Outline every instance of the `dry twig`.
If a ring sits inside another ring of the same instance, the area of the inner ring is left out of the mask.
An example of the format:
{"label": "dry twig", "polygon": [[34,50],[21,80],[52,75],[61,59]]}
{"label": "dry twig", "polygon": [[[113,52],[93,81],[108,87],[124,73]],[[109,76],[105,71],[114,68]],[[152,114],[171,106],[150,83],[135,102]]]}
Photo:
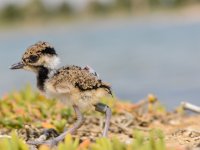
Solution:
{"label": "dry twig", "polygon": [[200,113],[200,107],[196,105],[192,104],[188,102],[181,102],[181,105],[184,109],[192,111],[198,113]]}

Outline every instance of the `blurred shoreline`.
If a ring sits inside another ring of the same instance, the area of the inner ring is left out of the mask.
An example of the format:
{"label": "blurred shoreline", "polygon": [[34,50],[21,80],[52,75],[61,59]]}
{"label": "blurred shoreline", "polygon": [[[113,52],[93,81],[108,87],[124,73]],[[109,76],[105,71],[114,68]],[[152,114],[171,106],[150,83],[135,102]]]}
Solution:
{"label": "blurred shoreline", "polygon": [[167,9],[159,8],[152,10],[146,10],[136,11],[129,14],[125,12],[116,12],[106,15],[93,16],[91,15],[86,14],[74,16],[63,18],[64,17],[59,17],[44,19],[34,19],[34,18],[30,20],[18,21],[11,23],[7,22],[3,24],[0,20],[0,32],[1,32],[5,31],[6,33],[10,32],[17,31],[17,29],[21,29],[27,31],[38,29],[46,28],[46,27],[50,29],[52,28],[65,26],[72,27],[81,24],[96,23],[93,25],[98,25],[99,23],[104,24],[104,23],[108,24],[114,22],[121,22],[129,20],[133,21],[136,23],[146,23],[144,22],[151,23],[163,23],[167,24],[186,23],[193,23],[200,22],[200,4],[190,4],[192,5],[178,7],[178,8]]}

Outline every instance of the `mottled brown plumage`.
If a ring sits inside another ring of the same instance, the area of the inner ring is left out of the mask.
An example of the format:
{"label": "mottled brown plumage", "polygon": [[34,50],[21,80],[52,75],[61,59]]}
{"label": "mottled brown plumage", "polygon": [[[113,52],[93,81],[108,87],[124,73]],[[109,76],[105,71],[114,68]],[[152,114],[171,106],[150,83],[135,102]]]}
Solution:
{"label": "mottled brown plumage", "polygon": [[23,56],[24,60],[25,58],[29,58],[29,56],[34,55],[40,55],[47,49],[45,48],[50,48],[54,49],[52,45],[51,45],[47,42],[40,41],[38,42],[33,45],[32,45],[26,49],[26,51]]}
{"label": "mottled brown plumage", "polygon": [[72,65],[74,66],[67,66],[62,68],[58,70],[57,71],[51,78],[48,82],[50,82],[55,88],[64,82],[70,84],[76,88],[77,88],[82,91],[93,90],[99,88],[105,88],[110,94],[111,92],[110,87],[108,84],[104,83],[93,74],[91,73],[87,70],[81,68],[81,67]]}

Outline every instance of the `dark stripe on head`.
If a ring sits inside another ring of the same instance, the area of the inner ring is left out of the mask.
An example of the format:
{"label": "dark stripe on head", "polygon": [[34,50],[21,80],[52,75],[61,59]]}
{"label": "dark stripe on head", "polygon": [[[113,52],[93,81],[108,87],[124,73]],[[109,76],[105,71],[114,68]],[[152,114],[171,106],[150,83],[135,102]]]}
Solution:
{"label": "dark stripe on head", "polygon": [[54,48],[52,47],[46,47],[45,49],[40,52],[43,54],[56,55],[57,55],[57,54]]}

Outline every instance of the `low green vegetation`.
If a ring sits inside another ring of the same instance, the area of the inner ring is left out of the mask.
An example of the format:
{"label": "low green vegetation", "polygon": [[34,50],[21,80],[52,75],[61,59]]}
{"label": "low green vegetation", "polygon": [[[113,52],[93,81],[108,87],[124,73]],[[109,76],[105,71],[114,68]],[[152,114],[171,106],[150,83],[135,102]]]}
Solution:
{"label": "low green vegetation", "polygon": [[[135,138],[131,143],[127,144],[126,144],[122,142],[116,138],[109,139],[107,138],[100,138],[96,140],[96,142],[91,143],[87,141],[80,143],[78,138],[74,139],[73,139],[71,135],[67,135],[64,142],[60,143],[56,149],[57,150],[165,150],[166,148],[163,135],[159,132],[155,131],[152,131],[148,137],[144,136],[139,132],[135,132]],[[0,149],[7,150],[29,150],[29,146],[22,140],[13,132],[11,138],[7,139],[0,139]],[[49,150],[51,149],[47,146],[44,145],[39,148],[39,150]]]}
{"label": "low green vegetation", "polygon": [[[51,126],[56,129],[58,130],[62,130],[64,128],[66,121],[71,114],[71,109],[69,108],[64,107],[61,103],[58,102],[53,100],[49,100],[42,96],[38,93],[37,92],[33,92],[30,86],[27,86],[27,88],[19,92],[14,92],[3,97],[0,101],[0,127],[3,128],[13,128],[17,129],[21,128],[26,124],[30,124],[30,123],[36,126]],[[57,121],[55,120],[59,120],[59,122]]]}
{"label": "low green vegetation", "polygon": [[[11,135],[11,137],[0,137],[0,149],[5,150],[27,150],[30,148],[20,136],[19,136],[17,131],[24,128],[28,124],[35,128],[53,128],[60,132],[64,130],[65,125],[68,121],[68,119],[73,117],[73,112],[70,108],[66,108],[63,104],[58,101],[50,100],[42,96],[37,92],[33,91],[29,85],[26,88],[18,92],[13,92],[4,96],[0,101],[0,135]],[[67,134],[65,141],[59,144],[56,150],[120,150],[165,150],[166,146],[165,147],[164,137],[161,131],[153,130],[143,136],[143,133],[133,129],[133,138],[131,141],[123,142],[115,136],[111,138],[99,138],[93,141],[87,140],[80,140]],[[112,99],[103,99],[102,101],[107,104],[111,107],[113,111],[113,116],[121,112],[120,108],[126,107],[128,110],[128,103],[122,103],[122,106],[117,105],[115,104],[120,102]],[[48,146],[41,146],[39,150],[49,150]],[[154,101],[154,97],[150,95],[149,101]]]}

